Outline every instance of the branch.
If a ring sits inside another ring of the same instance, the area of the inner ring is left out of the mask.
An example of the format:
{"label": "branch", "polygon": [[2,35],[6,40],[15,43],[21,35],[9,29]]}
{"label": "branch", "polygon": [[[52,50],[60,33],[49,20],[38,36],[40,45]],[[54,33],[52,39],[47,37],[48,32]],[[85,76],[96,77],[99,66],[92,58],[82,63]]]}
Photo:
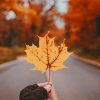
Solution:
{"label": "branch", "polygon": [[45,11],[45,15],[46,14],[52,10],[54,8],[57,1],[56,0],[52,0],[54,1],[54,3],[49,9]]}

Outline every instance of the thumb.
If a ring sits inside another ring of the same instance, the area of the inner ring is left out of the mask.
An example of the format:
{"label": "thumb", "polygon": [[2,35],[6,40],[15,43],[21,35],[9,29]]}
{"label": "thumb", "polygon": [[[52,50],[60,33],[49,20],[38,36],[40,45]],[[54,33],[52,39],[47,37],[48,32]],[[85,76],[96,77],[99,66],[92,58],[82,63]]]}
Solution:
{"label": "thumb", "polygon": [[52,86],[53,85],[49,84],[43,87],[48,91],[46,92],[50,92],[52,88]]}

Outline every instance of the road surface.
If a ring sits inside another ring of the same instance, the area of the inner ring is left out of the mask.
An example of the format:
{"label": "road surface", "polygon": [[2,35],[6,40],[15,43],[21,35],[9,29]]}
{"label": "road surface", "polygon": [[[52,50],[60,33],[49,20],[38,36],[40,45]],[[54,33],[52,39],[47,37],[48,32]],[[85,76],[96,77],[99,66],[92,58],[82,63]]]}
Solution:
{"label": "road surface", "polygon": [[[65,65],[70,68],[67,69],[64,69],[60,71],[54,73],[53,71],[52,74],[52,78],[54,86],[58,99],[59,100],[100,100],[100,68],[98,68],[95,66],[93,66],[78,60],[72,56],[65,62]],[[42,82],[46,81],[46,79],[45,74],[41,74],[40,72],[34,71],[31,70],[33,66],[34,65],[32,65],[28,63],[23,59],[18,59],[15,64],[8,64],[7,67],[0,69],[0,100],[18,100],[20,91],[22,89],[26,86],[35,82]]]}
{"label": "road surface", "polygon": [[65,62],[65,65],[70,68],[67,69],[64,69],[55,73],[52,73],[52,78],[53,82],[57,97],[58,97],[58,100],[100,100],[100,68],[97,67],[83,62],[78,60],[72,56]]}
{"label": "road surface", "polygon": [[[33,66],[34,65],[29,64],[23,59],[19,59],[19,60],[14,63],[16,64],[7,64],[9,65],[1,69],[0,70],[0,100],[19,100],[19,96],[20,90],[27,86],[28,85],[33,84],[35,82],[45,82],[46,80],[46,79],[45,75],[40,73],[41,72],[33,71],[31,70]],[[2,66],[2,65],[0,66],[1,68]]]}

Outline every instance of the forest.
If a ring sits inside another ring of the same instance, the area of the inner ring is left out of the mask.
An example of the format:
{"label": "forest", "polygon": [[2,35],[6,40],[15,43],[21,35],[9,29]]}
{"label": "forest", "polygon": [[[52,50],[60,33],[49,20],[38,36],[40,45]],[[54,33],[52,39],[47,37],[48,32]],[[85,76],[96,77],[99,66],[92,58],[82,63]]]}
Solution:
{"label": "forest", "polygon": [[[98,0],[62,0],[62,3],[58,0],[52,0],[52,2],[49,2],[49,0],[0,0],[0,47],[0,51],[2,52],[6,52],[2,49],[4,48],[8,48],[6,49],[12,48],[15,50],[16,47],[19,51],[21,51],[20,49],[25,47],[25,44],[30,44],[30,46],[33,42],[34,44],[38,45],[38,39],[37,35],[42,36],[44,36],[48,30],[51,31],[51,35],[52,37],[57,36],[56,43],[59,43],[64,37],[66,40],[65,44],[68,46],[69,51],[74,51],[76,54],[89,57],[91,56],[92,58],[94,57],[100,59],[100,1]],[[64,8],[65,6],[65,10],[61,10],[61,8]],[[59,5],[59,2],[61,4],[63,5]],[[2,55],[1,52],[0,55]]]}

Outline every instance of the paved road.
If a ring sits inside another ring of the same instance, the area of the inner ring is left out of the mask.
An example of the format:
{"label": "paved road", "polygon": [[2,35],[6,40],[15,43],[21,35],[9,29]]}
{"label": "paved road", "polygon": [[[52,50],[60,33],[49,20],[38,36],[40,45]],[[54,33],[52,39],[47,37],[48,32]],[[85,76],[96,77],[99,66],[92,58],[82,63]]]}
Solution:
{"label": "paved road", "polygon": [[[54,85],[58,98],[58,100],[100,100],[100,68],[98,68],[95,66],[90,65],[86,63],[80,61],[76,59],[72,56],[65,62],[65,65],[69,67],[69,69],[64,69],[60,71],[53,73],[52,71],[52,78]],[[0,70],[0,100],[18,100],[19,94],[21,89],[22,89],[26,86],[35,82],[44,82],[46,79],[45,75],[35,71],[34,72],[29,69],[31,69],[33,65],[29,64],[24,60],[23,59],[21,60],[17,60],[16,63],[11,65],[9,64],[5,65],[8,66]]]}
{"label": "paved road", "polygon": [[[32,69],[33,65],[28,64],[25,60],[19,59],[21,60],[15,61],[15,64],[6,64],[7,67],[6,67],[2,69],[0,69],[0,100],[19,100],[19,96],[20,90],[27,86],[27,85],[32,84],[35,82],[44,82],[46,79],[45,75],[44,75],[40,73],[35,71],[34,72],[30,69]],[[0,66],[1,68],[2,66],[2,65]]]}
{"label": "paved road", "polygon": [[76,59],[72,56],[65,62],[65,65],[69,67],[68,69],[64,69],[55,73],[52,73],[52,78],[54,85],[55,89],[58,99],[59,100],[100,100],[100,68],[95,67],[97,66],[90,65],[81,61],[80,61]]}

